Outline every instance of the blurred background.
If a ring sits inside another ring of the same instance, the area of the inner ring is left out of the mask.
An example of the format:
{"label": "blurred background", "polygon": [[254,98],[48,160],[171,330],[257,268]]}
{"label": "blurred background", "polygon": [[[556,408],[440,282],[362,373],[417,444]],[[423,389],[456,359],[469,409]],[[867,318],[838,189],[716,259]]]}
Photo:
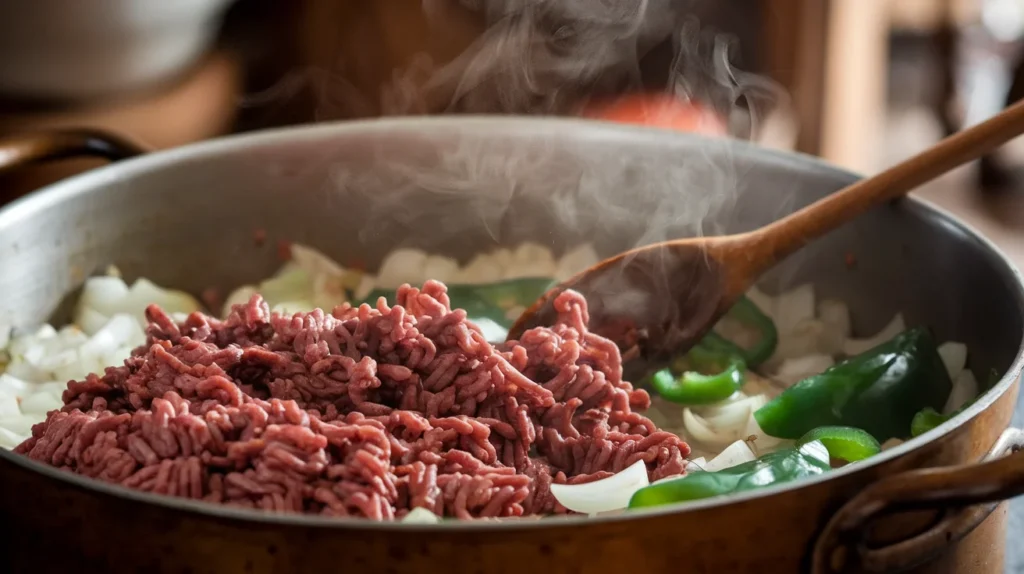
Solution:
{"label": "blurred background", "polygon": [[[403,114],[492,113],[582,115],[753,139],[761,144],[808,153],[862,173],[876,172],[964,125],[977,122],[1024,94],[1024,1],[1008,0],[473,0],[93,0],[88,3],[36,0],[0,4],[0,136],[26,130],[87,125],[115,131],[153,148],[167,148],[230,133],[312,122]],[[1017,152],[1010,146],[998,155],[954,174],[922,193],[982,227],[1008,249],[1024,250],[1009,203],[1017,202]],[[0,194],[8,199],[96,164],[77,160],[0,175]]]}

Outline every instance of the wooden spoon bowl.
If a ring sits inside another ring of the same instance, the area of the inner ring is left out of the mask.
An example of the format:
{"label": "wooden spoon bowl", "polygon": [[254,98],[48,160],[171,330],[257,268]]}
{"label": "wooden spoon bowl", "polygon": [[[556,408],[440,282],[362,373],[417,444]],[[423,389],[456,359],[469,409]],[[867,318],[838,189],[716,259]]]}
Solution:
{"label": "wooden spoon bowl", "polygon": [[518,339],[528,328],[551,324],[558,318],[558,295],[570,288],[587,298],[591,330],[614,340],[628,355],[639,353],[652,360],[685,351],[700,340],[732,305],[771,267],[813,240],[877,206],[900,197],[924,183],[983,155],[1024,132],[1024,102],[1020,102],[982,123],[947,138],[927,150],[872,177],[856,183],[761,229],[738,235],[672,240],[637,248],[604,260],[549,290],[522,314],[508,333],[508,340]]}

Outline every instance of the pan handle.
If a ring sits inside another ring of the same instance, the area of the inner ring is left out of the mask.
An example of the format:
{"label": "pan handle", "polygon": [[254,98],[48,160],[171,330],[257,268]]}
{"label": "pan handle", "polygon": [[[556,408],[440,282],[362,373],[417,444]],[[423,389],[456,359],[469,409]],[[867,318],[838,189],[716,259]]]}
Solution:
{"label": "pan handle", "polygon": [[114,161],[130,158],[145,153],[144,149],[138,145],[122,138],[96,130],[78,129],[74,130],[48,131],[14,135],[0,140],[0,173],[37,162],[78,157],[99,157]]}
{"label": "pan handle", "polygon": [[[1024,430],[1010,428],[1005,431],[980,463],[915,470],[888,477],[868,486],[845,504],[830,520],[816,542],[812,556],[811,570],[813,574],[838,574],[855,569],[870,572],[887,572],[900,571],[921,565],[936,557],[952,543],[963,538],[988,517],[1000,502],[1024,493]],[[880,515],[911,510],[939,510],[945,512],[937,523],[922,533],[908,539],[879,548],[867,546],[865,537],[869,523]]]}

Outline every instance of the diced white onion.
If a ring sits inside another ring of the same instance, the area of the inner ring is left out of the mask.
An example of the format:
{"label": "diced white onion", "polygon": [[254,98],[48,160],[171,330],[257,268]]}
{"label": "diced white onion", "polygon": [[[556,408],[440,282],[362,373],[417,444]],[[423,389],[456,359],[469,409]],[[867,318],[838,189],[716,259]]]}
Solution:
{"label": "diced white onion", "polygon": [[709,461],[704,465],[704,469],[708,472],[714,472],[748,462],[755,460],[755,456],[745,441],[740,440],[732,443],[727,447],[713,459]]}
{"label": "diced white onion", "polygon": [[959,409],[964,405],[975,398],[979,392],[978,383],[972,371],[964,369],[954,378],[952,388],[946,404],[943,409],[943,414],[949,414]]}
{"label": "diced white onion", "polygon": [[12,393],[0,393],[0,419],[4,419],[8,418],[17,417],[21,415],[17,396]]}
{"label": "diced white onion", "polygon": [[641,459],[615,475],[596,481],[575,485],[552,484],[550,488],[553,496],[564,507],[575,512],[590,514],[626,508],[631,498],[635,492],[649,485],[646,463]]}
{"label": "diced white onion", "polygon": [[505,269],[504,278],[511,279],[529,277],[554,277],[557,272],[557,265],[550,250],[538,244],[528,242],[520,245],[513,253],[511,265]]}
{"label": "diced white onion", "polygon": [[416,507],[409,512],[401,521],[402,523],[425,524],[436,524],[441,522],[441,518],[426,508]]}
{"label": "diced white onion", "polygon": [[481,284],[497,282],[501,280],[504,271],[498,261],[492,256],[484,254],[478,254],[464,267],[460,269],[456,277],[456,282],[462,284]]}
{"label": "diced white onion", "polygon": [[938,348],[938,353],[942,359],[951,380],[955,380],[965,368],[968,354],[966,345],[958,342],[948,342],[941,344]]}
{"label": "diced white onion", "polygon": [[742,433],[742,437],[755,452],[755,454],[761,454],[776,449],[789,441],[768,435],[761,428],[752,411],[746,425]]}
{"label": "diced white onion", "polygon": [[815,318],[815,295],[813,285],[809,284],[804,284],[783,292],[775,297],[768,296],[756,288],[751,289],[747,295],[759,309],[773,319],[777,329],[780,333],[789,332],[801,322]]}
{"label": "diced white onion", "polygon": [[[686,461],[686,467],[685,465],[686,472],[704,471],[707,463],[706,459],[703,457],[700,457]],[[657,483],[667,479],[663,479],[654,482]]]}
{"label": "diced white onion", "polygon": [[0,428],[6,429],[14,434],[22,436],[27,436],[31,435],[31,427],[35,424],[42,421],[42,417],[35,415],[19,415],[12,416],[0,416]]}
{"label": "diced white onion", "polygon": [[846,338],[852,334],[851,319],[849,308],[844,302],[833,299],[824,299],[818,305],[818,319]]}
{"label": "diced white onion", "polygon": [[50,411],[59,409],[64,406],[61,399],[48,392],[43,391],[34,393],[22,399],[20,404],[21,412],[26,415],[41,415],[40,419],[46,415]]}
{"label": "diced white onion", "polygon": [[811,376],[819,374],[835,364],[835,360],[831,356],[822,354],[810,354],[799,357],[783,360],[771,377],[777,381],[789,386]]}
{"label": "diced white onion", "polygon": [[483,317],[481,318],[470,318],[480,329],[487,341],[493,343],[505,341],[508,331],[503,326],[488,318]]}
{"label": "diced white onion", "polygon": [[843,352],[849,356],[853,356],[858,355],[875,347],[893,338],[906,330],[906,325],[904,320],[902,314],[897,314],[893,318],[883,329],[873,336],[865,339],[848,339],[844,345]]}
{"label": "diced white onion", "polygon": [[13,449],[29,437],[26,435],[20,435],[0,426],[0,448],[9,449]]}
{"label": "diced white onion", "polygon": [[386,289],[395,289],[406,283],[413,284],[423,283],[427,258],[427,254],[421,250],[404,248],[391,252],[382,263],[377,276],[377,286]]}
{"label": "diced white onion", "polygon": [[598,263],[600,259],[593,247],[589,244],[583,244],[568,251],[559,259],[555,275],[555,279],[559,281],[563,281],[570,278],[580,272]]}
{"label": "diced white onion", "polygon": [[880,445],[881,451],[885,451],[903,444],[904,440],[894,437],[887,440]]}
{"label": "diced white onion", "polygon": [[[735,426],[728,428],[717,428],[712,426],[701,416],[696,413],[690,408],[684,408],[683,413],[683,426],[688,436],[708,447],[721,447],[739,439],[743,426]],[[748,407],[740,412],[749,413]],[[745,425],[745,419],[742,424]]]}

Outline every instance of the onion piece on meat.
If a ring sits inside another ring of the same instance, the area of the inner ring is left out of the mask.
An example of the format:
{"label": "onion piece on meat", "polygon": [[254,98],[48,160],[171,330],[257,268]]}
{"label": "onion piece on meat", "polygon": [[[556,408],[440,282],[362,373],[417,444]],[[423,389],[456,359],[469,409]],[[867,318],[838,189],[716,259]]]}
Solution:
{"label": "onion piece on meat", "polygon": [[755,460],[757,458],[745,441],[740,440],[732,443],[713,459],[707,462],[704,466],[704,470],[708,472],[713,472]]}
{"label": "onion piece on meat", "polygon": [[873,336],[863,339],[848,339],[844,345],[843,352],[848,356],[853,356],[858,355],[875,347],[893,338],[906,330],[906,325],[902,314],[897,313],[893,318],[883,329]]}
{"label": "onion piece on meat", "polygon": [[943,414],[950,414],[958,410],[978,395],[979,390],[977,381],[972,371],[964,369],[953,379],[953,385],[946,403],[943,409]]}
{"label": "onion piece on meat", "polygon": [[428,509],[421,507],[415,507],[400,521],[404,523],[421,524],[436,524],[441,522],[441,518]]}
{"label": "onion piece on meat", "polygon": [[945,366],[951,380],[955,380],[965,369],[968,352],[966,344],[956,342],[947,342],[940,345],[937,350]]}
{"label": "onion piece on meat", "polygon": [[551,493],[560,504],[571,511],[586,514],[591,514],[626,508],[632,495],[638,490],[649,485],[649,481],[646,464],[643,460],[638,460],[631,466],[610,477],[587,483],[574,485],[554,484],[550,486]]}
{"label": "onion piece on meat", "polygon": [[[686,472],[702,471],[705,470],[707,463],[706,459],[703,457],[699,457],[694,459],[686,461]],[[671,477],[667,477],[656,482],[656,483],[670,478],[678,478],[675,476]]]}

